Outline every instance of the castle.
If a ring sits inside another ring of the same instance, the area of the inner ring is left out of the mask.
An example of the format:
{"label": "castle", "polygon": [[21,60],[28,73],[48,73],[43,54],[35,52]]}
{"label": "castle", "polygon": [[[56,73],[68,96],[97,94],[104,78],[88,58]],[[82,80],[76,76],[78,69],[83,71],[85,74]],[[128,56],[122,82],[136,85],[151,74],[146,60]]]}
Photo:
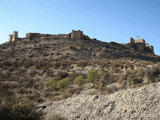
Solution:
{"label": "castle", "polygon": [[[86,40],[91,39],[88,36],[84,35],[82,31],[79,30],[75,31],[77,30],[72,30],[72,32],[68,34],[48,34],[32,33],[27,33],[25,38],[19,38],[18,36],[18,32],[16,31],[13,32],[13,36],[11,33],[8,38],[9,42],[11,42],[15,41],[19,39],[30,39],[30,40],[41,37],[48,37],[48,36],[53,39],[73,39],[82,40]],[[129,48],[134,49],[140,52],[149,52],[154,54],[153,46],[150,46],[150,45],[146,43],[144,39],[138,39],[136,40],[132,38],[130,38],[129,45],[128,43]],[[95,40],[97,39],[92,39]]]}
{"label": "castle", "polygon": [[130,38],[129,45],[130,43],[130,47],[135,49],[141,52],[152,52],[153,54],[153,46],[150,46],[150,45],[146,43],[144,39],[138,39],[136,40],[132,38]]}
{"label": "castle", "polygon": [[16,31],[14,31],[12,36],[12,34],[9,34],[8,39],[10,42],[14,41],[18,39],[18,32]]}
{"label": "castle", "polygon": [[[72,30],[72,32],[68,34],[47,34],[33,33],[27,33],[26,36],[27,39],[32,39],[38,37],[45,37],[49,36],[54,39],[79,39],[77,40],[84,39],[89,39],[89,37],[83,34],[83,32],[79,30],[78,31],[74,30]],[[12,42],[18,40],[18,32],[16,31],[14,31],[12,36],[12,34],[9,35],[8,40],[10,42]]]}

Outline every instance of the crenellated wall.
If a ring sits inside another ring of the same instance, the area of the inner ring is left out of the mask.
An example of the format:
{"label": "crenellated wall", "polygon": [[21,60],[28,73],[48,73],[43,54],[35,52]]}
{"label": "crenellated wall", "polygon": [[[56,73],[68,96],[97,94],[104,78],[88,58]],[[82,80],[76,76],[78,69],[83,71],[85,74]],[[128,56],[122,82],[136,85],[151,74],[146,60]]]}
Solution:
{"label": "crenellated wall", "polygon": [[71,38],[74,39],[82,39],[83,37],[83,32],[79,30],[78,31],[72,30],[71,34]]}

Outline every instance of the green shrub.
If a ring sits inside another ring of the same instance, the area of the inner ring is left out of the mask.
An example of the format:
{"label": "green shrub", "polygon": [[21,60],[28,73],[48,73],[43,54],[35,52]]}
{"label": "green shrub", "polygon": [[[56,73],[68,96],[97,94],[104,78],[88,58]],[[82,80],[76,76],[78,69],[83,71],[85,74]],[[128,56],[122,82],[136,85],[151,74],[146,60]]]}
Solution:
{"label": "green shrub", "polygon": [[69,84],[69,83],[68,79],[63,79],[57,82],[57,87],[60,88],[66,88]]}
{"label": "green shrub", "polygon": [[53,78],[49,80],[48,85],[50,89],[55,90],[56,90],[57,86],[57,82],[55,78]]}
{"label": "green shrub", "polygon": [[87,81],[90,82],[94,83],[94,82],[98,80],[98,72],[97,71],[93,69],[94,70],[89,70],[87,76]]}
{"label": "green shrub", "polygon": [[73,72],[73,73],[68,75],[67,79],[70,81],[74,81],[76,77],[80,75],[80,74]]}
{"label": "green shrub", "polygon": [[103,80],[100,80],[98,84],[98,90],[100,90],[100,92],[103,88],[103,84],[104,86]]}
{"label": "green shrub", "polygon": [[85,79],[84,79],[83,75],[80,75],[77,77],[76,78],[74,81],[75,84],[82,85],[85,83]]}

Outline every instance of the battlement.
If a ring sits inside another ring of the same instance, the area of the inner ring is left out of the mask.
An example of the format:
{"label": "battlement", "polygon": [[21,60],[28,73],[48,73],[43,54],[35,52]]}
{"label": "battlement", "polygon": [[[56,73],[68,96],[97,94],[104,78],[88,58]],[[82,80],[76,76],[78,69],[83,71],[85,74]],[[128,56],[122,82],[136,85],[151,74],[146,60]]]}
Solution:
{"label": "battlement", "polygon": [[78,31],[72,30],[71,34],[71,38],[74,39],[82,39],[83,37],[83,32],[79,30]]}

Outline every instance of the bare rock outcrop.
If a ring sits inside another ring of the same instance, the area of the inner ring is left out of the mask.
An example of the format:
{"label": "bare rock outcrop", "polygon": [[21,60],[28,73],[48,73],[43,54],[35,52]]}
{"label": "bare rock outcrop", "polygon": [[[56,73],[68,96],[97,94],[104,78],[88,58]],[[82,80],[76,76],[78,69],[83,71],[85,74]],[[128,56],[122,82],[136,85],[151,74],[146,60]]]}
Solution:
{"label": "bare rock outcrop", "polygon": [[69,120],[159,120],[160,118],[160,82],[144,86],[140,88],[129,89],[127,90],[122,90],[113,94],[105,95],[89,95],[85,93],[82,93],[77,96],[66,99],[60,101],[56,101],[48,102],[41,105],[46,106],[46,107],[43,111],[45,114],[46,120],[50,115],[55,114],[59,114]]}

